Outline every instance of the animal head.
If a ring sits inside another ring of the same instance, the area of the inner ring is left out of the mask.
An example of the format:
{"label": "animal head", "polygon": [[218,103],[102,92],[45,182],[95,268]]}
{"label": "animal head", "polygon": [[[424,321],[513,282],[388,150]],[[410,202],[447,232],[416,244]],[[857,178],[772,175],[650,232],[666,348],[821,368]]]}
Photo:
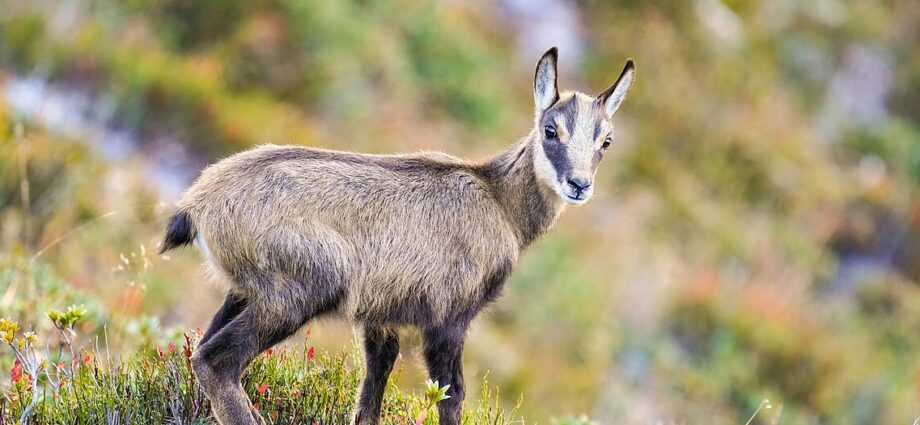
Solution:
{"label": "animal head", "polygon": [[596,96],[592,96],[573,91],[559,92],[557,81],[557,49],[553,47],[543,55],[536,67],[534,83],[534,95],[536,107],[534,138],[534,166],[537,178],[566,202],[577,205],[587,202],[593,193],[596,170],[605,153],[612,143],[613,131],[612,117],[620,106],[634,79],[635,69],[633,61],[628,60],[621,74],[611,86]]}

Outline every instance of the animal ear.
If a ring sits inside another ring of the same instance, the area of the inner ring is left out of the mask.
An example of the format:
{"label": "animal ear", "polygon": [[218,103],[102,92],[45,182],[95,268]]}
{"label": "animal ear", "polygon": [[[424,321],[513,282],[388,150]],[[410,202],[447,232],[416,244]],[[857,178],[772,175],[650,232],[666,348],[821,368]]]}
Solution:
{"label": "animal ear", "polygon": [[629,59],[617,80],[606,90],[597,96],[598,102],[603,105],[605,114],[609,120],[620,106],[633,82],[635,74],[635,66],[633,60]]}
{"label": "animal ear", "polygon": [[534,84],[534,97],[537,110],[538,113],[545,111],[555,103],[559,98],[557,82],[557,68],[558,50],[556,47],[552,47],[542,56],[537,65],[535,73]]}

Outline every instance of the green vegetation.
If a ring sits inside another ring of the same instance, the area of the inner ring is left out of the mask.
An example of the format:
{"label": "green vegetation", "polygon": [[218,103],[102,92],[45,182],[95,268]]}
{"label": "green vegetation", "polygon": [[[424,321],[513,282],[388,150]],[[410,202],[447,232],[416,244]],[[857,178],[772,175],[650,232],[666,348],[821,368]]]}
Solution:
{"label": "green vegetation", "polygon": [[[18,322],[0,318],[0,342],[12,349],[16,359],[10,373],[11,385],[0,402],[0,424],[12,423],[21,418],[30,423],[52,424],[93,423],[153,424],[174,423],[211,423],[209,404],[191,371],[191,357],[201,333],[187,332],[181,345],[171,342],[166,346],[141,351],[124,359],[113,358],[105,348],[73,348],[74,326],[86,312],[81,307],[71,307],[65,312],[51,311],[47,314],[61,334],[54,344],[59,346],[57,356],[41,352],[41,338],[33,332],[20,333]],[[346,355],[315,355],[315,347],[304,345],[298,349],[271,350],[256,359],[244,376],[243,384],[260,413],[272,422],[285,424],[348,423],[357,388],[360,383],[360,364],[352,365],[349,359],[360,358]],[[435,403],[446,398],[446,388],[430,381],[419,395],[403,392],[394,385],[399,376],[397,372],[385,399],[382,414],[383,424],[436,424]],[[512,415],[497,407],[487,383],[483,381],[481,403],[470,405],[464,413],[464,424],[510,424]]]}

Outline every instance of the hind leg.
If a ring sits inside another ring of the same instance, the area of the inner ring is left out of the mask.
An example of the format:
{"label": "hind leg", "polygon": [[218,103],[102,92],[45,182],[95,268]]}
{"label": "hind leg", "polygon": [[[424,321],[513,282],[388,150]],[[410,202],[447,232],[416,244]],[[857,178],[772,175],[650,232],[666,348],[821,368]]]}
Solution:
{"label": "hind leg", "polygon": [[253,413],[250,401],[241,387],[240,377],[244,369],[269,341],[280,341],[277,335],[294,333],[298,326],[289,323],[285,326],[273,320],[266,320],[256,306],[250,305],[217,332],[205,343],[198,348],[192,358],[192,365],[206,395],[210,401],[214,415],[220,425],[250,425],[262,423],[261,419]]}
{"label": "hind leg", "polygon": [[221,329],[241,313],[247,304],[245,299],[229,292],[226,297],[222,305],[212,319],[210,324],[198,344],[203,345],[209,340]]}
{"label": "hind leg", "polygon": [[[231,315],[238,303],[232,302],[218,314],[223,320],[215,320],[212,326],[217,330],[198,347],[192,358],[192,365],[206,395],[211,402],[214,415],[221,425],[251,425],[264,423],[241,387],[240,378],[243,371],[256,356],[266,349],[282,341],[295,332],[309,319],[336,306],[341,295],[315,283],[303,284],[286,278],[261,275],[245,283],[258,290],[258,298],[247,300],[239,313]],[[231,317],[225,325],[219,326],[218,322]]]}
{"label": "hind leg", "polygon": [[251,303],[198,348],[192,358],[192,365],[206,395],[210,401],[214,415],[221,425],[243,425],[264,424],[263,420],[253,408],[240,383],[240,378],[243,371],[258,354],[288,337],[299,329],[305,320],[301,314],[280,315],[270,309]]}

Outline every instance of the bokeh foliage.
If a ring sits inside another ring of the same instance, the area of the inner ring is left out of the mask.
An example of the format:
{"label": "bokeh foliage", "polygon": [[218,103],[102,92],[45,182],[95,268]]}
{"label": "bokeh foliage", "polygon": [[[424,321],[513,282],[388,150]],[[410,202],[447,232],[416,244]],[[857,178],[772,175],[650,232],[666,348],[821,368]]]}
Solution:
{"label": "bokeh foliage", "polygon": [[[765,397],[775,406],[758,418],[790,424],[910,423],[920,409],[920,340],[915,331],[920,320],[920,201],[915,190],[920,172],[920,8],[911,0],[727,1],[656,2],[577,0],[583,55],[564,70],[562,84],[597,93],[612,81],[626,56],[638,62],[638,80],[618,116],[614,147],[598,173],[598,194],[588,207],[568,210],[552,233],[530,250],[500,301],[473,327],[467,358],[469,376],[489,375],[510,407],[523,392],[522,414],[531,421],[585,413],[605,424],[673,419],[690,423],[744,423]],[[436,149],[474,157],[497,151],[527,131],[531,121],[531,57],[522,57],[520,30],[528,21],[507,12],[512,2],[360,1],[269,0],[257,1],[102,0],[62,2],[4,0],[0,6],[0,98],[5,98],[7,81],[33,76],[115,106],[103,124],[136,135],[138,147],[127,158],[111,159],[101,141],[66,135],[0,101],[0,195],[3,263],[0,272],[0,307],[39,327],[38,306],[83,303],[118,335],[112,345],[127,349],[177,337],[169,326],[201,326],[218,291],[201,284],[195,254],[177,253],[168,261],[150,255],[165,217],[154,183],[163,176],[145,167],[166,139],[187,148],[197,165],[261,142],[288,142],[374,152]],[[334,350],[349,339],[331,330],[322,336]],[[420,382],[421,372],[407,367],[408,382]],[[28,181],[30,200],[22,202],[23,181]]]}

